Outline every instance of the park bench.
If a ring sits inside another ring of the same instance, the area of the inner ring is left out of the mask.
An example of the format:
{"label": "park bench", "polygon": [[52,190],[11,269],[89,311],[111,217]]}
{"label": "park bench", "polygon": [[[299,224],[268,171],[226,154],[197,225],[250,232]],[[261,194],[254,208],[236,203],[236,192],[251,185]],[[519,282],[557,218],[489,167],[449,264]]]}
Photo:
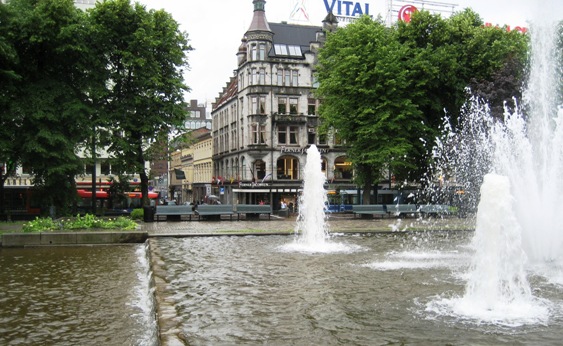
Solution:
{"label": "park bench", "polygon": [[387,211],[385,207],[385,205],[353,205],[352,208],[354,215],[358,214],[361,215],[378,215],[382,216],[387,215]]}
{"label": "park bench", "polygon": [[166,220],[168,220],[168,217],[174,217],[180,220],[188,216],[191,221],[191,217],[194,213],[191,206],[185,205],[159,205],[156,207],[156,211],[154,215],[156,221],[159,221],[162,216]]}
{"label": "park bench", "polygon": [[431,215],[434,216],[438,216],[447,215],[451,214],[450,207],[447,205],[438,205],[429,204],[425,205],[420,205],[419,207],[419,211],[422,215],[427,216]]}
{"label": "park bench", "polygon": [[209,205],[203,204],[197,206],[196,212],[199,218],[203,217],[205,219],[220,219],[222,215],[229,215],[232,221],[232,215],[234,214],[233,210],[233,206],[229,204],[225,205],[220,204],[214,205]]}
{"label": "park bench", "polygon": [[388,213],[395,216],[408,215],[416,215],[419,213],[417,205],[413,204],[389,204],[385,206]]}
{"label": "park bench", "polygon": [[268,219],[270,219],[272,212],[272,207],[269,205],[263,205],[243,204],[237,204],[236,207],[237,219],[240,220],[240,215],[244,213],[246,218],[258,218],[260,214],[268,214]]}

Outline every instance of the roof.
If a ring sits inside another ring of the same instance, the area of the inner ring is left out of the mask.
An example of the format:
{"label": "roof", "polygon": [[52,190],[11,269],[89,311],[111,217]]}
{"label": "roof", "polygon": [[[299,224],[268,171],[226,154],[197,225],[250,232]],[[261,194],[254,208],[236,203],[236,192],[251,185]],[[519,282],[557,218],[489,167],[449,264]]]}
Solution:
{"label": "roof", "polygon": [[219,97],[213,105],[213,110],[215,110],[219,108],[226,103],[237,96],[238,90],[238,78],[234,77],[232,77],[228,84],[226,88],[225,87]]}
{"label": "roof", "polygon": [[323,29],[319,26],[309,26],[292,24],[282,23],[269,23],[270,28],[274,34],[274,43],[293,45],[306,46],[308,47],[310,43],[316,41],[316,33]]}
{"label": "roof", "polygon": [[[319,26],[309,26],[292,24],[282,23],[269,23],[270,28],[274,34],[273,39],[273,46],[280,45],[288,47],[296,46],[300,47],[299,57],[302,57],[302,53],[306,52],[310,50],[310,43],[316,41],[317,33],[323,29]],[[278,50],[272,49],[269,54],[271,56],[295,56],[295,54],[287,53],[282,53]],[[289,48],[282,51],[285,52],[290,52]]]}

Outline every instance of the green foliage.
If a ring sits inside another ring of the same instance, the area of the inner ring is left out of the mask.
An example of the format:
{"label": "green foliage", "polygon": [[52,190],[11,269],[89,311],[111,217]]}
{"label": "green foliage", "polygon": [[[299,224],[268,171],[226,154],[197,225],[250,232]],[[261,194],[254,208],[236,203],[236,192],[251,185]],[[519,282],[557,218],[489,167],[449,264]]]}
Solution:
{"label": "green foliage", "polygon": [[91,54],[96,57],[95,67],[96,75],[92,77],[96,82],[90,95],[98,106],[98,121],[107,132],[101,136],[110,139],[107,150],[114,156],[117,166],[123,167],[128,172],[135,172],[140,174],[144,205],[148,204],[148,177],[145,171],[145,162],[151,158],[148,143],[154,143],[170,132],[172,128],[181,128],[185,118],[184,92],[189,88],[183,84],[183,68],[187,67],[186,53],[191,50],[186,34],[179,30],[179,24],[167,13],[163,11],[148,10],[138,3],[132,5],[129,0],[115,0],[98,3],[89,13],[90,39],[89,43]]}
{"label": "green foliage", "polygon": [[130,215],[131,219],[136,220],[143,220],[144,216],[144,209],[140,208],[136,208],[138,209],[133,209]]}
{"label": "green foliage", "polygon": [[[40,189],[45,199],[42,204],[44,208],[54,205],[62,215],[74,204],[76,195],[74,181],[76,176],[82,174],[83,164],[77,154],[82,149],[91,150],[93,138],[98,146],[106,146],[115,160],[113,167],[118,171],[139,173],[145,199],[148,194],[148,180],[145,170],[148,144],[155,142],[158,136],[182,125],[185,115],[184,92],[188,90],[183,81],[183,69],[187,67],[186,53],[192,48],[188,45],[187,35],[179,30],[179,24],[165,11],[148,10],[139,3],[131,4],[130,0],[113,0],[98,2],[93,10],[85,12],[75,7],[72,0],[12,0],[5,4],[0,2],[0,162],[11,162],[31,168],[34,178],[34,185]],[[0,175],[0,193],[5,178]]]}
{"label": "green foliage", "polygon": [[479,16],[471,10],[466,10],[445,19],[422,10],[414,14],[410,23],[399,22],[396,26],[387,27],[381,22],[365,17],[328,35],[325,45],[320,49],[317,76],[319,84],[316,95],[323,100],[320,110],[320,115],[325,131],[336,131],[349,147],[348,154],[356,169],[356,180],[368,191],[370,185],[380,180],[383,172],[389,169],[398,181],[421,181],[431,159],[429,155],[446,111],[454,123],[467,98],[467,86],[477,86],[484,81],[500,81],[499,75],[510,75],[514,77],[506,86],[506,91],[494,99],[500,103],[510,95],[518,96],[523,76],[523,63],[526,58],[528,41],[525,35],[504,30],[485,28]]}
{"label": "green foliage", "polygon": [[59,228],[55,222],[50,218],[42,218],[36,217],[35,220],[29,222],[24,224],[22,228],[23,232],[27,233],[36,232],[53,231]]}
{"label": "green foliage", "polygon": [[23,224],[23,232],[42,232],[59,230],[63,231],[67,230],[84,230],[103,229],[134,230],[138,224],[128,218],[122,217],[103,219],[98,218],[90,214],[84,216],[77,215],[75,219],[64,219],[57,223],[56,223],[50,218],[37,218],[31,222]]}

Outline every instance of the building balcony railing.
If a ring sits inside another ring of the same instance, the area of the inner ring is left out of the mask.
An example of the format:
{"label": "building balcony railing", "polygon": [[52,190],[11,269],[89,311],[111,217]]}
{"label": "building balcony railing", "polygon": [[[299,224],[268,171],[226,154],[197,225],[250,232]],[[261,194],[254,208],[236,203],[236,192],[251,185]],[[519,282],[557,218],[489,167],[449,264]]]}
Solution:
{"label": "building balcony railing", "polygon": [[296,124],[302,124],[307,123],[307,116],[306,116],[302,114],[296,115],[298,114],[280,114],[274,113],[273,117],[273,121],[277,123]]}

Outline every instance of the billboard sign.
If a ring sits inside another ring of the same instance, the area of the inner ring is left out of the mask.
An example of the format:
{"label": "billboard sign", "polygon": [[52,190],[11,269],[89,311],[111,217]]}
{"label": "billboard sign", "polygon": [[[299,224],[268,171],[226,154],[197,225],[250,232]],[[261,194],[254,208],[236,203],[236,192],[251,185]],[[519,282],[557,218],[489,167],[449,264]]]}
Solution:
{"label": "billboard sign", "polygon": [[370,8],[369,3],[364,3],[352,1],[342,0],[323,0],[325,5],[326,11],[331,12],[336,16],[339,21],[350,22],[358,18],[363,15],[370,15]]}

